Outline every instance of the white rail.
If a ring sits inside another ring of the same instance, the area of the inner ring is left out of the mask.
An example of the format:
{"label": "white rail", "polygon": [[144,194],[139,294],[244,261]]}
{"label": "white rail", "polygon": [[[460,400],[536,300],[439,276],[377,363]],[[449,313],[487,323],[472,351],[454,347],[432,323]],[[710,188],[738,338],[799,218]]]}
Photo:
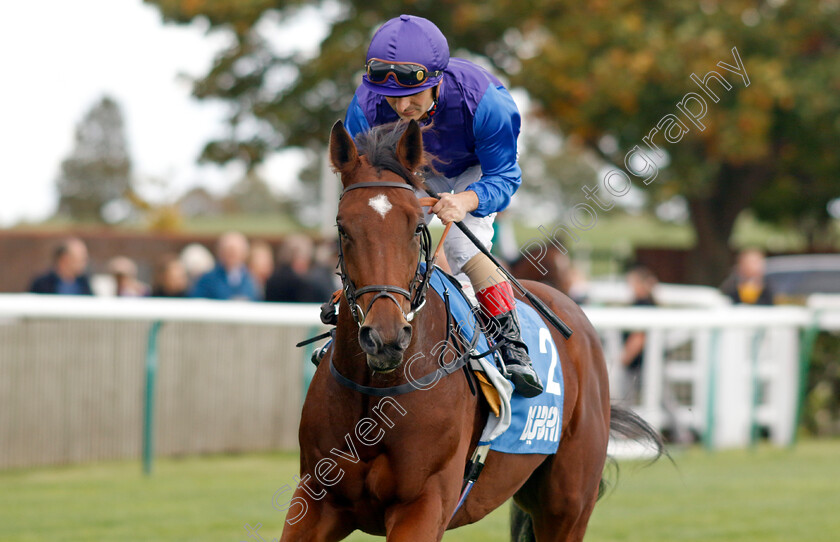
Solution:
{"label": "white rail", "polygon": [[133,298],[35,295],[37,294],[0,294],[0,318],[37,318],[99,320],[197,322],[232,323],[263,325],[320,325],[318,305],[314,304],[257,303],[245,301],[220,301],[201,299]]}
{"label": "white rail", "polygon": [[[635,331],[646,332],[642,389],[638,404],[632,405],[657,428],[695,432],[712,448],[746,446],[761,432],[767,432],[773,441],[784,446],[794,441],[801,391],[801,360],[801,330],[840,329],[840,301],[835,297],[819,296],[806,307],[717,307],[700,309],[583,307],[603,339],[616,401],[623,399],[623,369],[618,363],[623,333]],[[33,354],[41,364],[57,353],[43,351],[43,337],[10,330],[22,322],[78,321],[89,327],[97,322],[124,322],[123,326],[155,322],[189,324],[234,324],[296,330],[281,340],[285,348],[309,329],[320,326],[318,306],[197,300],[95,298],[9,294],[0,296],[0,330],[8,324],[7,339],[16,343],[0,345],[0,355],[26,357]],[[86,342],[92,335],[67,333],[62,336],[61,356],[76,349],[80,352],[74,359],[88,359]],[[286,374],[299,378],[302,355],[286,354]],[[188,337],[169,335],[167,344],[170,351]],[[24,393],[7,382],[9,397],[25,397]],[[26,365],[19,360],[13,364],[15,371],[26,370]],[[4,373],[4,359],[0,359],[0,381]],[[294,442],[294,433],[278,441]],[[26,381],[37,387],[42,385],[30,379]],[[45,378],[51,374],[40,372],[38,378]],[[0,392],[0,411],[5,406]],[[95,334],[100,342],[105,334]]]}
{"label": "white rail", "polygon": [[754,442],[758,435],[765,432],[779,445],[788,445],[794,441],[801,396],[800,331],[840,315],[823,309],[820,313],[801,307],[754,307],[734,306],[708,309],[627,308],[619,309],[587,308],[586,312],[603,338],[609,366],[614,399],[623,399],[629,386],[624,377],[626,372],[619,362],[624,332],[643,330],[646,334],[640,399],[633,405],[647,420],[660,429],[669,429],[678,435],[693,432],[711,448],[742,447]]}

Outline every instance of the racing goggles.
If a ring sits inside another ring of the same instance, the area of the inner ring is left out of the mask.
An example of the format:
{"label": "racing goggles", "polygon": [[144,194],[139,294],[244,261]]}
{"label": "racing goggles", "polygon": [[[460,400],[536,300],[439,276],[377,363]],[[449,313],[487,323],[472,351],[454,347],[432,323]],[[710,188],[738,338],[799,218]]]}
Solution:
{"label": "racing goggles", "polygon": [[372,83],[379,84],[384,84],[387,80],[389,76],[392,76],[395,82],[402,87],[416,87],[421,85],[426,82],[429,78],[434,78],[440,76],[442,72],[439,70],[430,72],[426,67],[420,64],[408,62],[392,62],[373,58],[367,62],[366,71],[368,78]]}

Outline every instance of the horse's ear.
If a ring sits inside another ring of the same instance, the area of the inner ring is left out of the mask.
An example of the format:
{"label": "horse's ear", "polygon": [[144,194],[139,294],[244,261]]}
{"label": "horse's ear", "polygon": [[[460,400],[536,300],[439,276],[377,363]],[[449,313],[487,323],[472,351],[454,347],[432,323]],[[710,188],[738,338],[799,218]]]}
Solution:
{"label": "horse's ear", "polygon": [[355,167],[359,160],[358,151],[352,138],[345,128],[341,120],[338,120],[334,125],[331,131],[329,149],[330,159],[333,167],[339,172],[345,172]]}
{"label": "horse's ear", "polygon": [[423,162],[423,145],[421,129],[418,123],[412,119],[405,130],[398,143],[396,150],[396,156],[399,162],[406,167],[409,171],[414,172]]}

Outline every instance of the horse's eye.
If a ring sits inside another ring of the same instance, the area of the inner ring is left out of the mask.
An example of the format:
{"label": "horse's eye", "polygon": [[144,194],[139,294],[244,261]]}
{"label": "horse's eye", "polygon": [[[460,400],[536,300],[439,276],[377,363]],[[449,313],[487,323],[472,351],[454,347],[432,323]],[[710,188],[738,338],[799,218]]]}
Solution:
{"label": "horse's eye", "polygon": [[337,228],[338,234],[340,238],[347,238],[347,235],[345,231],[342,227],[341,225],[337,224]]}
{"label": "horse's eye", "polygon": [[424,229],[425,225],[424,223],[419,223],[421,224],[418,224],[415,230],[415,235],[419,235],[422,234]]}

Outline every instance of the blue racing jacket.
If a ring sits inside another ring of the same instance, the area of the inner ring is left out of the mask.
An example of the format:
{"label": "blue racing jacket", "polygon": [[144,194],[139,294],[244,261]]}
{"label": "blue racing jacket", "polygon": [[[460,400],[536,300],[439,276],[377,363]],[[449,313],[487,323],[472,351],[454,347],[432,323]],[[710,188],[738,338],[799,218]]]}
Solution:
{"label": "blue racing jacket", "polygon": [[[521,118],[513,99],[498,79],[480,67],[464,59],[452,58],[444,73],[438,105],[431,119],[423,122],[432,122],[432,128],[423,134],[425,150],[438,158],[433,166],[447,178],[456,177],[472,166],[481,165],[482,177],[467,187],[478,195],[479,205],[471,214],[481,217],[503,210],[509,205],[510,199],[521,183],[521,171],[517,163],[517,139],[520,130]],[[345,124],[352,137],[375,126],[397,121],[399,117],[388,104],[384,96],[375,93],[360,84],[347,111]]]}

